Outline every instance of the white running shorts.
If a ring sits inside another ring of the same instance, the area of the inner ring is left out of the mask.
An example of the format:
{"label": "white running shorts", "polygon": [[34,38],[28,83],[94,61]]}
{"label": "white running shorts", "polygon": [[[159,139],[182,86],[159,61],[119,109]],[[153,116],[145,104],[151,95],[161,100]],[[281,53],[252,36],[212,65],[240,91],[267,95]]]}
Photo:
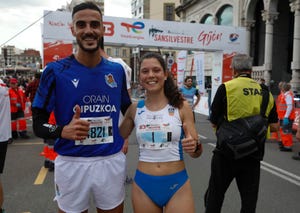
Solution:
{"label": "white running shorts", "polygon": [[85,210],[89,209],[89,202],[92,197],[96,206],[96,207],[105,210],[109,210],[115,208],[123,202],[125,197],[125,187],[124,185],[126,173],[126,157],[123,152],[120,152],[110,156],[100,157],[80,157],[58,156],[55,161],[55,187],[56,195],[54,200],[56,200],[60,209],[68,213],[79,213]]}

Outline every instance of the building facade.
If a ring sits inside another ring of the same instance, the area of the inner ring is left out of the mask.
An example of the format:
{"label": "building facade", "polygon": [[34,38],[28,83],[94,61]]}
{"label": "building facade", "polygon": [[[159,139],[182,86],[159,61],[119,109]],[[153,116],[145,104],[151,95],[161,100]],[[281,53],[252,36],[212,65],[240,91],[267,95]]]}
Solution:
{"label": "building facade", "polygon": [[180,6],[176,7],[176,13],[182,22],[232,26],[235,27],[245,27],[247,31],[247,52],[254,59],[253,75],[255,79],[264,78],[274,94],[278,92],[277,84],[281,81],[286,81],[291,83],[293,91],[300,93],[300,0],[287,0],[285,1],[273,0],[186,0],[180,0]]}
{"label": "building facade", "polygon": [[180,0],[162,0],[158,1],[142,0],[132,0],[131,5],[132,18],[145,19],[161,20],[170,21],[180,21],[179,17],[177,16],[174,9],[180,5]]}
{"label": "building facade", "polygon": [[33,73],[38,71],[40,70],[40,66],[42,63],[40,52],[36,50],[32,49],[27,49],[23,50],[19,49],[12,45],[6,45],[8,46],[4,46],[1,48],[0,63],[0,75],[6,76],[7,75],[14,75],[18,74],[26,76],[33,75]]}
{"label": "building facade", "polygon": [[[131,8],[132,18],[141,19],[147,19],[167,21],[180,21],[180,17],[176,15],[175,8],[180,6],[180,0],[161,0],[157,1],[151,0],[153,1],[147,0],[131,0]],[[138,70],[137,62],[139,57],[143,55],[144,52],[153,51],[160,52],[164,57],[166,61],[171,60],[176,56],[176,52],[173,50],[155,48],[148,48],[138,47],[133,49],[133,56],[132,61],[134,65],[134,78],[135,82]]]}

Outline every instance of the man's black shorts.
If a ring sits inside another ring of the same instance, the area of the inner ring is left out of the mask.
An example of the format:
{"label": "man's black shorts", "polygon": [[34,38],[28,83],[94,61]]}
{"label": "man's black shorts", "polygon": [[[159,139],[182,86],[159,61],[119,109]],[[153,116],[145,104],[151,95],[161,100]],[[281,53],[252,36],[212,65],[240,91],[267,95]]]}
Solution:
{"label": "man's black shorts", "polygon": [[6,142],[0,142],[0,174],[4,173],[3,172],[5,161],[7,149],[8,141],[4,141]]}

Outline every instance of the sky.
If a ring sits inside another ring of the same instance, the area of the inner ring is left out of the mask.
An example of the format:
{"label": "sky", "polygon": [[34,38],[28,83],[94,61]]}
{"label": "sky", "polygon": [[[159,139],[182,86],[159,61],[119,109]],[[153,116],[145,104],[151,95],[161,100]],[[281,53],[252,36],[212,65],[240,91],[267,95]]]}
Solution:
{"label": "sky", "polygon": [[[0,48],[4,45],[13,45],[17,48],[22,49],[35,49],[41,51],[42,49],[41,27],[43,13],[44,10],[52,10],[54,11],[67,3],[71,3],[71,0],[0,0],[0,7],[2,12],[0,14]],[[128,17],[127,18],[131,17],[131,0],[105,0],[105,11],[104,16]]]}

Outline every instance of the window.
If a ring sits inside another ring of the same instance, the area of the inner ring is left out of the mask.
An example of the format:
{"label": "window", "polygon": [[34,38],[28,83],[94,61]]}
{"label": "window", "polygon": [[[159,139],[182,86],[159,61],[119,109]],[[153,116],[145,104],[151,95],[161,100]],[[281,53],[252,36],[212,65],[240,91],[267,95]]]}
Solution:
{"label": "window", "polygon": [[214,23],[213,16],[208,14],[207,16],[206,14],[200,22],[201,23],[205,24],[209,24],[213,25]]}
{"label": "window", "polygon": [[122,52],[122,57],[127,57],[127,49],[123,49]]}
{"label": "window", "polygon": [[232,26],[233,24],[233,10],[232,6],[228,5],[227,5],[223,7],[222,7],[220,11],[219,11],[217,16],[218,20],[218,25],[228,26]]}
{"label": "window", "polygon": [[115,52],[114,56],[117,57],[121,56],[120,55],[120,49],[119,48],[115,48]]}
{"label": "window", "polygon": [[106,52],[107,54],[107,55],[111,56],[111,48],[107,48]]}
{"label": "window", "polygon": [[174,21],[175,19],[175,4],[166,3],[165,5],[164,3],[164,20],[170,21]]}

